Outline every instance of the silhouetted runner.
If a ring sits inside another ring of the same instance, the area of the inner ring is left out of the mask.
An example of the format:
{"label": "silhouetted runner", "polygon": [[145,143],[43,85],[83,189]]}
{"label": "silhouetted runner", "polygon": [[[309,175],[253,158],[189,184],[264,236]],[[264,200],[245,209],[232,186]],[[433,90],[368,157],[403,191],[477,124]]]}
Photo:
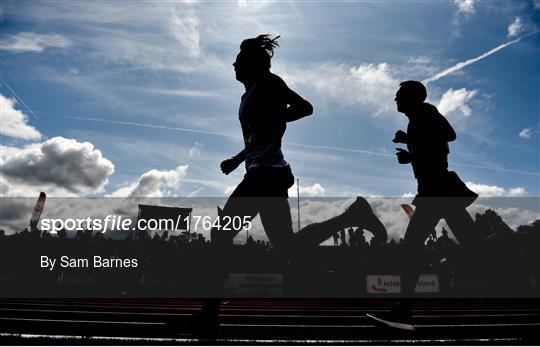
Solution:
{"label": "silhouetted runner", "polygon": [[[277,37],[273,38],[269,35],[261,35],[257,37],[244,40],[240,46],[240,51],[233,65],[237,80],[244,85],[245,91],[240,100],[239,115],[244,141],[244,148],[237,154],[221,163],[221,171],[227,175],[244,162],[246,171],[243,179],[230,196],[221,212],[221,216],[236,216],[252,218],[259,214],[266,233],[275,249],[283,250],[289,247],[293,233],[291,216],[288,201],[288,190],[295,182],[290,166],[285,160],[281,149],[282,139],[286,129],[286,124],[312,114],[313,108],[311,104],[287,86],[281,78],[270,71],[271,61],[274,50],[278,46]],[[214,229],[211,237],[213,243],[230,243],[240,229],[228,231]]]}
{"label": "silhouetted runner", "polygon": [[[298,120],[312,114],[313,108],[311,104],[287,86],[281,78],[270,71],[271,61],[279,36],[274,38],[269,35],[260,35],[257,37],[244,40],[240,46],[240,51],[233,65],[237,80],[244,85],[245,91],[240,100],[239,115],[244,141],[244,147],[237,155],[223,161],[220,166],[223,173],[227,175],[244,163],[246,171],[243,179],[230,196],[222,210],[218,208],[218,213],[222,220],[226,217],[238,217],[252,219],[259,213],[263,227],[274,249],[286,259],[290,259],[294,251],[298,257],[302,247],[318,245],[346,227],[355,226],[367,229],[374,234],[377,243],[384,243],[387,239],[386,229],[375,215],[367,201],[359,197],[340,215],[323,222],[308,225],[296,234],[293,232],[291,215],[288,200],[288,190],[295,182],[290,166],[284,158],[281,148],[282,139],[286,129],[286,123]],[[211,232],[211,241],[220,257],[209,275],[215,277],[216,289],[224,283],[226,272],[227,246],[232,245],[233,238],[241,231],[242,227],[230,230],[215,227]],[[203,308],[197,319],[201,322],[195,327],[199,335],[212,336],[217,334],[218,324],[219,299],[204,299]]]}
{"label": "silhouetted runner", "polygon": [[[265,231],[274,248],[287,257],[299,247],[318,245],[345,227],[356,226],[366,228],[374,234],[377,242],[384,243],[387,239],[386,229],[374,214],[368,202],[359,196],[344,213],[321,223],[310,224],[294,235],[288,199],[288,189],[294,184],[294,177],[290,167],[284,158],[281,148],[282,138],[286,129],[286,123],[298,120],[313,113],[313,108],[311,104],[289,88],[281,78],[270,71],[270,62],[279,37],[273,38],[269,35],[261,35],[257,37],[244,40],[241,44],[234,66],[237,80],[245,86],[246,92],[242,95],[239,110],[239,117],[244,140],[244,148],[237,155],[223,161],[220,166],[223,173],[228,174],[235,170],[240,164],[245,163],[246,173],[243,179],[230,196],[223,209],[219,211],[221,217],[247,216],[251,219],[259,214]],[[231,244],[232,240],[242,228],[229,231],[214,229],[211,236],[213,243]]]}
{"label": "silhouetted runner", "polygon": [[461,245],[469,245],[475,241],[474,222],[466,209],[479,196],[467,188],[454,171],[448,171],[448,160],[449,148],[448,143],[456,139],[456,134],[444,116],[440,114],[435,106],[424,102],[427,96],[426,87],[419,81],[407,81],[401,83],[395,98],[398,112],[404,113],[409,120],[407,132],[400,130],[395,133],[394,143],[406,144],[408,149],[396,148],[399,164],[411,164],[418,183],[418,192],[412,203],[417,207],[410,219],[404,238],[405,255],[402,265],[406,267],[401,277],[401,293],[405,299],[396,304],[393,310],[387,314],[375,316],[389,322],[411,324],[411,300],[420,274],[424,250],[424,243],[440,220],[444,218]]}

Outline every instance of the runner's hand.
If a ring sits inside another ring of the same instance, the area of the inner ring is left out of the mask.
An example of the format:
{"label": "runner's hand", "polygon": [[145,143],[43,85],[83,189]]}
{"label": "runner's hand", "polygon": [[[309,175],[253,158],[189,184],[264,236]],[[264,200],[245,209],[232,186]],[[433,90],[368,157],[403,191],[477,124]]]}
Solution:
{"label": "runner's hand", "polygon": [[407,150],[400,148],[396,148],[397,152],[396,155],[400,164],[407,164],[412,162],[412,158],[410,152],[407,151]]}
{"label": "runner's hand", "polygon": [[393,140],[391,140],[395,143],[407,143],[407,133],[401,130],[398,130],[395,134],[395,136]]}
{"label": "runner's hand", "polygon": [[221,162],[220,167],[221,167],[221,171],[226,175],[227,175],[236,169],[240,164],[240,162],[234,158],[230,158]]}

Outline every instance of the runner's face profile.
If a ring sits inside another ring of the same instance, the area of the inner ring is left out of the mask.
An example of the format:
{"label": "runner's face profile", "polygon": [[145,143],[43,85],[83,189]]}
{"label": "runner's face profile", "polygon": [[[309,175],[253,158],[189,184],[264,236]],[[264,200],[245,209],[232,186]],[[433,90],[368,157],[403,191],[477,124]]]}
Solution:
{"label": "runner's face profile", "polygon": [[409,91],[409,93],[408,93],[402,88],[400,88],[397,92],[395,97],[394,99],[396,103],[397,109],[398,112],[405,113],[410,111],[414,109],[415,104],[414,102],[414,98]]}
{"label": "runner's face profile", "polygon": [[399,89],[396,93],[396,95],[394,99],[396,103],[398,113],[399,112],[405,112],[404,103],[405,105],[403,93],[401,89]]}
{"label": "runner's face profile", "polygon": [[247,59],[246,55],[244,53],[240,52],[237,56],[235,61],[233,64],[235,72],[235,76],[237,80],[241,82],[246,82],[244,81],[248,80],[249,72],[248,66]]}

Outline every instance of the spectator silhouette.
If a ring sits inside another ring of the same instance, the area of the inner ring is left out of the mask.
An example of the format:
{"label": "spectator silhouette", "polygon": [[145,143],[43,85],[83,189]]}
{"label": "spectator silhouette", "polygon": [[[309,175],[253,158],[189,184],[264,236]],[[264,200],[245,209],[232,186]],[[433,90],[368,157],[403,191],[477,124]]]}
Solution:
{"label": "spectator silhouette", "polygon": [[357,246],[356,237],[354,229],[352,227],[347,229],[347,233],[349,237],[349,245],[352,246]]}
{"label": "spectator silhouette", "polygon": [[446,248],[454,245],[454,243],[450,237],[449,236],[448,231],[447,229],[443,227],[441,232],[441,236],[437,239],[437,242],[438,248]]}
{"label": "spectator silhouette", "polygon": [[340,233],[341,246],[347,246],[346,235],[346,234],[345,230],[341,230]]}
{"label": "spectator silhouette", "polygon": [[334,246],[338,246],[339,242],[339,237],[338,233],[334,233],[332,236],[334,244]]}
{"label": "spectator silhouette", "polygon": [[252,236],[253,235],[249,235],[246,240],[246,246],[251,247],[255,246],[256,244]]}
{"label": "spectator silhouette", "polygon": [[355,233],[357,239],[358,245],[363,247],[368,245],[366,244],[368,244],[366,239],[364,230],[362,229],[357,229]]}
{"label": "spectator silhouette", "polygon": [[[167,240],[167,239],[169,236],[169,230],[168,232],[167,230],[163,232],[161,236],[161,240],[163,241]],[[198,235],[201,236],[203,235]]]}

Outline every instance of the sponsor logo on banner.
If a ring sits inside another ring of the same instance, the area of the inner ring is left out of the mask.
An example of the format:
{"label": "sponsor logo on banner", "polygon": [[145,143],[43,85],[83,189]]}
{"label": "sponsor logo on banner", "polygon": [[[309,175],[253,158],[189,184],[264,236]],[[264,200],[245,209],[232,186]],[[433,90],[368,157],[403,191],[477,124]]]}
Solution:
{"label": "sponsor logo on banner", "polygon": [[368,293],[400,293],[400,276],[396,275],[368,275],[366,279]]}
{"label": "sponsor logo on banner", "polygon": [[[366,278],[367,293],[400,293],[401,291],[400,275],[367,275]],[[418,293],[438,293],[440,289],[439,286],[438,275],[429,274],[427,275],[421,275],[416,285],[415,292]]]}
{"label": "sponsor logo on banner", "polygon": [[279,296],[283,294],[283,274],[267,274],[245,273],[230,273],[225,284],[225,291],[226,295],[235,296],[253,297],[260,296]]}
{"label": "sponsor logo on banner", "polygon": [[421,275],[416,285],[415,292],[418,293],[438,293],[440,290],[439,282],[438,280],[438,276],[433,274],[424,274],[426,275]]}
{"label": "sponsor logo on banner", "polygon": [[472,289],[476,290],[477,289],[483,289],[486,287],[486,283],[483,282],[475,279],[462,281],[464,280],[453,278],[450,281],[449,285],[451,289],[461,290],[465,289],[469,290]]}

